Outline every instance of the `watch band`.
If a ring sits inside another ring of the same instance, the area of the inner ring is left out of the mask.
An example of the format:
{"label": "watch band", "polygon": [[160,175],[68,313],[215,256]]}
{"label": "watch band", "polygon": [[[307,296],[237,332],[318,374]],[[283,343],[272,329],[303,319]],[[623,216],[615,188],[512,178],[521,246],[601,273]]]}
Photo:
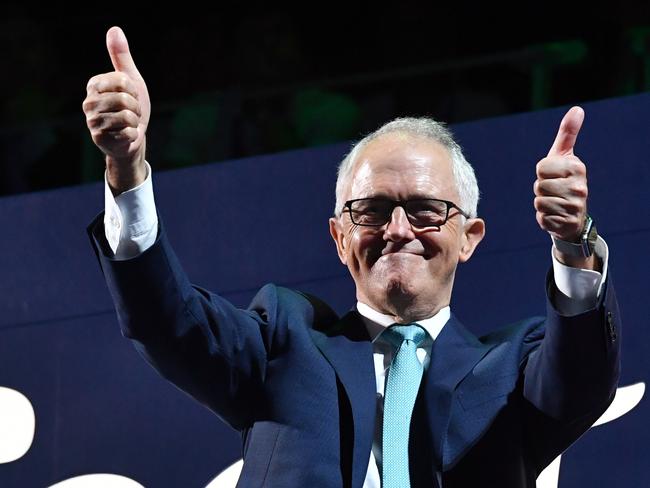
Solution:
{"label": "watch band", "polygon": [[580,241],[576,243],[564,241],[552,236],[553,242],[557,250],[565,254],[576,257],[589,257],[593,254],[598,235],[596,227],[592,218],[586,214],[584,226],[580,236]]}

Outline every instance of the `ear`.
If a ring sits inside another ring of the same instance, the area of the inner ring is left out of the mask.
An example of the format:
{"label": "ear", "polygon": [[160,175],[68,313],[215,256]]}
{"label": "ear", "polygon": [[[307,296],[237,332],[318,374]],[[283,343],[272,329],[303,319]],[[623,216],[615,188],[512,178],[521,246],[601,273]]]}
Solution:
{"label": "ear", "polygon": [[341,219],[333,217],[329,219],[329,225],[330,233],[332,237],[335,242],[337,248],[337,252],[340,260],[344,265],[347,265],[347,257],[346,252],[345,237],[340,220]]}
{"label": "ear", "polygon": [[465,222],[462,238],[462,245],[459,254],[459,262],[463,263],[469,260],[474,251],[485,235],[485,222],[479,218],[472,218],[474,219],[469,219]]}

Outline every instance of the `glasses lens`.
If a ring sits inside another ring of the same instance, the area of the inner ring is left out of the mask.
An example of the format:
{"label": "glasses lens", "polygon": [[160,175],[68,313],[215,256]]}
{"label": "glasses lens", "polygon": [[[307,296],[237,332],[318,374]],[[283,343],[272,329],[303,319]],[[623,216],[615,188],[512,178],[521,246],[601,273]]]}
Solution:
{"label": "glasses lens", "polygon": [[388,200],[372,199],[364,199],[352,202],[351,207],[351,216],[353,223],[360,225],[383,225],[389,220],[392,209],[392,202]]}
{"label": "glasses lens", "polygon": [[[353,223],[358,225],[379,226],[386,224],[390,219],[395,203],[390,200],[369,198],[351,202],[350,207],[350,212]],[[408,218],[411,224],[417,227],[440,226],[444,224],[446,220],[448,212],[448,207],[446,202],[433,199],[422,199],[420,200],[409,200],[405,205]]]}
{"label": "glasses lens", "polygon": [[447,205],[445,202],[438,200],[427,199],[423,200],[412,200],[407,203],[406,209],[409,219],[413,225],[421,227],[430,226],[438,226],[444,224],[447,214]]}

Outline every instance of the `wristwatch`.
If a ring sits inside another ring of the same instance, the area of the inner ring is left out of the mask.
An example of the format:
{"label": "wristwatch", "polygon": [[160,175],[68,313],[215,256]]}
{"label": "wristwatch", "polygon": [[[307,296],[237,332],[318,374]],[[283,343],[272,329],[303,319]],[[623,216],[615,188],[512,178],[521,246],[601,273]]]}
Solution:
{"label": "wristwatch", "polygon": [[592,218],[586,214],[584,226],[580,236],[580,241],[576,243],[569,242],[558,239],[554,236],[552,236],[553,242],[557,250],[565,254],[576,257],[581,257],[585,258],[589,257],[593,254],[598,235],[596,227]]}

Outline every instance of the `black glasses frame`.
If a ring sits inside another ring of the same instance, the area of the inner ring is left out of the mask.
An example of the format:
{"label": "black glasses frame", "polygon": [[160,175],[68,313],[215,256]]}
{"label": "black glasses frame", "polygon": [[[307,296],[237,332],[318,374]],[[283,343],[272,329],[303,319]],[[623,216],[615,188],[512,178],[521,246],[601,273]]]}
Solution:
{"label": "black glasses frame", "polygon": [[[470,215],[464,211],[457,205],[451,201],[432,198],[421,198],[405,200],[395,200],[384,198],[368,197],[349,200],[345,202],[343,207],[342,212],[348,212],[353,223],[356,225],[372,227],[380,227],[390,222],[393,213],[396,207],[402,207],[410,224],[415,227],[421,228],[426,227],[439,227],[443,225],[448,221],[450,211],[453,207],[458,210],[460,214],[469,219]],[[445,217],[442,223],[425,226],[416,225],[412,222],[406,207],[409,202],[416,202],[418,201],[434,201],[446,204],[446,212]],[[354,218],[351,206],[354,202],[368,200],[375,201],[390,202],[392,205],[386,221],[380,224],[369,224],[356,222]]]}

